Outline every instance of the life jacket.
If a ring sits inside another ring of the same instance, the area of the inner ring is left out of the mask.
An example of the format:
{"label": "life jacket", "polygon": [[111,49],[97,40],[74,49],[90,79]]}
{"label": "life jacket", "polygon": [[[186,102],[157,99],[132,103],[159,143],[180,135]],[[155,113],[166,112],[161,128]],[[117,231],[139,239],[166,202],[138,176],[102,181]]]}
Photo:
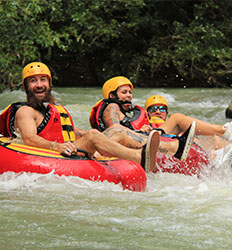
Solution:
{"label": "life jacket", "polygon": [[[172,138],[172,140],[177,138],[179,136],[177,136],[173,134],[166,134],[164,130],[163,129],[159,129],[160,126],[164,123],[165,123],[165,120],[162,119],[158,117],[154,116],[149,119],[150,123],[151,126],[155,129],[160,130],[164,132],[164,134],[161,134],[161,141],[170,141]],[[184,133],[182,132],[178,135],[180,136]]]}
{"label": "life jacket", "polygon": [[22,106],[24,105],[28,105],[24,102],[18,102],[10,105],[6,108],[4,109],[0,115],[0,134],[1,134],[6,137],[11,137],[16,138],[17,136],[15,132],[14,123],[16,111]]}
{"label": "life jacket", "polygon": [[89,119],[92,128],[93,128],[97,129],[102,132],[106,129],[106,126],[103,120],[103,113],[106,107],[111,103],[115,103],[119,105],[121,111],[125,116],[120,122],[120,124],[133,130],[140,130],[141,127],[146,124],[149,125],[149,120],[147,114],[144,109],[137,105],[134,106],[130,116],[129,112],[125,112],[121,106],[121,104],[118,100],[112,99],[103,99],[105,100],[101,100],[95,104],[91,111]]}
{"label": "life jacket", "polygon": [[[67,110],[61,105],[56,105],[48,104],[44,118],[41,124],[37,128],[37,134],[47,140],[52,141],[56,141],[60,143],[71,141],[75,141],[74,125],[71,117]],[[19,102],[10,105],[1,113],[0,118],[0,134],[1,134],[7,137],[12,137],[16,138],[17,136],[14,126],[15,116],[18,109],[23,106],[28,104],[24,102]]]}
{"label": "life jacket", "polygon": [[153,128],[159,128],[165,121],[162,119],[158,117],[154,116],[155,117],[151,117],[149,120],[150,124]]}

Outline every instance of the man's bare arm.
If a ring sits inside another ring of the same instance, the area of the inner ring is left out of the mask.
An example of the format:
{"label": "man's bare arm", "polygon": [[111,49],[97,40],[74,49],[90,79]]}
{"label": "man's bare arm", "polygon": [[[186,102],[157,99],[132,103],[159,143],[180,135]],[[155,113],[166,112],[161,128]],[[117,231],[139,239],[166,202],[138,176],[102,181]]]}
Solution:
{"label": "man's bare arm", "polygon": [[119,107],[118,104],[112,103],[110,104],[109,104],[106,108],[103,113],[103,120],[107,128],[111,127],[114,124],[120,124],[120,112],[121,112]]}
{"label": "man's bare arm", "polygon": [[64,154],[70,155],[76,152],[76,148],[75,147],[71,142],[61,143],[60,143],[49,141],[45,139],[38,135],[37,134],[37,126],[42,122],[43,118],[42,114],[40,114],[32,108],[27,106],[22,106],[16,113],[15,122],[15,126],[19,131],[25,144],[31,146],[43,148],[48,149],[53,149],[61,153],[66,153]]}
{"label": "man's bare arm", "polygon": [[[36,114],[34,109],[30,107],[26,106],[22,106],[16,113],[15,122],[15,128],[17,128],[18,129],[23,140],[26,145],[34,146],[38,146],[44,148],[49,148],[50,146],[50,142],[37,135],[37,129],[36,118],[38,121],[38,117],[36,117]],[[41,117],[41,122],[42,120],[42,115]]]}

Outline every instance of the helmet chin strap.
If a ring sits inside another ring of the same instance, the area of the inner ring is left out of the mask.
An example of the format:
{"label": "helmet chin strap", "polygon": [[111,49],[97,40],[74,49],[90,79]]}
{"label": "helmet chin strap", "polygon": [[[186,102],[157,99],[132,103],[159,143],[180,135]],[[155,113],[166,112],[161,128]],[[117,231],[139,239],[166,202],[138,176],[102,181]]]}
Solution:
{"label": "helmet chin strap", "polygon": [[121,101],[119,102],[123,105],[124,104],[132,104],[132,102],[130,101]]}
{"label": "helmet chin strap", "polygon": [[127,114],[130,113],[132,110],[133,112],[133,107],[134,107],[131,101],[122,101],[118,100],[120,103],[122,108],[122,105],[127,104],[131,104],[131,106],[130,110],[127,110],[127,111],[123,109],[125,111],[123,112]]}
{"label": "helmet chin strap", "polygon": [[132,104],[132,102],[130,101],[125,101],[119,100],[117,93],[117,91],[114,91],[113,94],[115,96],[114,100],[115,99],[119,102],[120,102],[121,105],[126,104]]}
{"label": "helmet chin strap", "polygon": [[[133,111],[133,106],[131,101],[125,101],[119,100],[118,96],[116,91],[112,92],[112,93],[114,96],[114,98],[110,98],[116,100],[120,107],[120,109],[122,112],[123,113],[127,115],[131,116],[131,112]],[[131,109],[127,111],[124,110],[122,106],[123,105],[125,104],[131,104]]]}
{"label": "helmet chin strap", "polygon": [[[127,117],[132,118],[134,115],[134,109],[133,111],[134,107],[135,106],[133,106],[131,101],[120,101],[121,107],[121,111],[123,111],[123,112]],[[124,110],[122,107],[123,104],[131,104],[131,106],[130,110]]]}

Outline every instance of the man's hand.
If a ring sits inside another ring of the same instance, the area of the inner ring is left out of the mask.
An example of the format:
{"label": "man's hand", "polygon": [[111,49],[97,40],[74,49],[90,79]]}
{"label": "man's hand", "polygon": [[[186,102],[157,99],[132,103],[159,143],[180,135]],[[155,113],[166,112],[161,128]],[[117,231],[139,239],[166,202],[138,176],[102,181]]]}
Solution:
{"label": "man's hand", "polygon": [[65,154],[69,156],[74,155],[76,155],[77,151],[77,150],[73,143],[69,142],[64,142],[66,143],[56,143],[54,144],[52,149],[59,152],[63,154]]}
{"label": "man's hand", "polygon": [[141,129],[140,130],[141,132],[149,134],[152,130],[153,128],[149,125],[145,125],[147,124],[143,125]]}

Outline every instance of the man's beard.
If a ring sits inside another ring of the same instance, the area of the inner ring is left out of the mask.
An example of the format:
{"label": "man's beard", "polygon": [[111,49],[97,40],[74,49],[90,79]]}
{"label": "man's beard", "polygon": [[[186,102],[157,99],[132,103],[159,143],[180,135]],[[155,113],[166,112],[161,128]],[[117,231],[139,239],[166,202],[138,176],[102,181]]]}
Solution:
{"label": "man's beard", "polygon": [[51,92],[51,88],[45,90],[45,98],[44,96],[43,100],[39,100],[32,91],[28,90],[26,91],[27,95],[27,101],[28,105],[35,109],[43,114],[47,113],[46,112],[47,107],[45,107],[44,103],[56,104],[56,99],[52,96]]}

